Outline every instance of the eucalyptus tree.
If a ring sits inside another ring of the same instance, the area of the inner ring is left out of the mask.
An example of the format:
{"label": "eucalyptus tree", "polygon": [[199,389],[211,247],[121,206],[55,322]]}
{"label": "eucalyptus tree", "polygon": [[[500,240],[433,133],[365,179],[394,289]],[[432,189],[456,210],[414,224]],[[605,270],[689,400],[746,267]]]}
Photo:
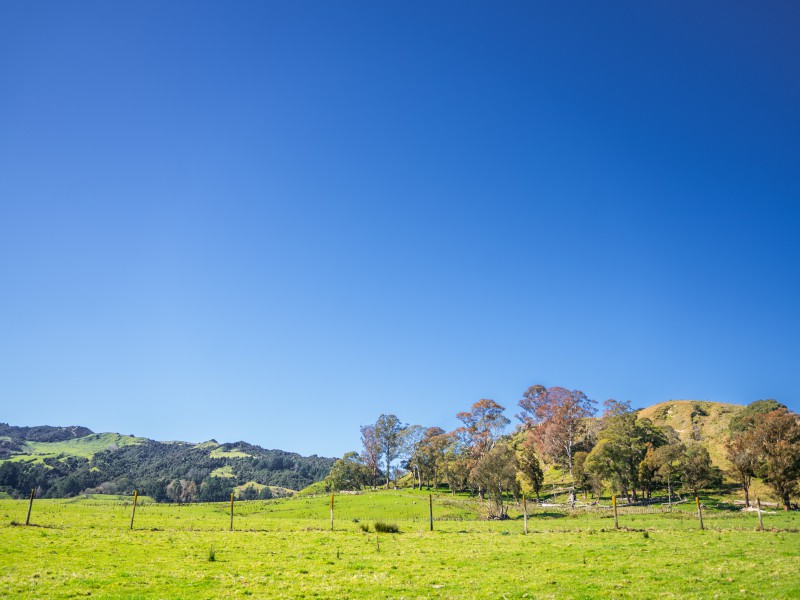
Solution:
{"label": "eucalyptus tree", "polygon": [[519,473],[522,479],[530,488],[535,493],[537,501],[539,500],[539,493],[544,482],[544,473],[541,466],[539,457],[536,451],[536,443],[532,431],[526,432],[524,441],[519,445],[517,454]]}
{"label": "eucalyptus tree", "polygon": [[535,385],[527,388],[518,404],[523,411],[516,416],[526,427],[533,430],[541,452],[554,462],[563,465],[573,476],[573,457],[576,445],[583,432],[585,419],[596,414],[595,401],[588,398],[582,391],[576,390],[570,391],[562,387],[553,387],[547,388],[542,385]]}
{"label": "eucalyptus tree", "polygon": [[800,425],[798,421],[798,415],[791,413],[784,407],[769,413],[759,415],[755,417],[754,435],[756,436],[761,452],[761,463],[759,467],[758,474],[773,490],[783,504],[786,511],[790,508],[792,496],[796,495],[800,488]]}
{"label": "eucalyptus tree", "polygon": [[386,480],[386,488],[389,489],[390,483],[392,463],[397,459],[402,449],[403,438],[403,434],[408,426],[402,423],[396,415],[390,414],[381,414],[374,425],[374,435],[379,448],[381,457],[385,466]]}
{"label": "eucalyptus tree", "polygon": [[519,467],[516,452],[505,443],[498,443],[480,459],[470,473],[470,479],[473,485],[487,492],[494,508],[492,515],[501,518],[506,518],[506,513],[503,503],[503,496],[505,492],[512,492],[517,495],[517,484],[516,477]]}
{"label": "eucalyptus tree", "polygon": [[[480,460],[492,449],[506,427],[511,422],[503,414],[505,408],[491,399],[482,399],[473,404],[470,411],[459,412],[456,417],[465,425],[454,433],[468,440],[470,452],[470,459],[469,466],[470,472],[475,469]],[[478,484],[477,488],[480,498],[484,497],[485,488]],[[470,482],[478,481],[470,477]]]}
{"label": "eucalyptus tree", "polygon": [[376,487],[381,455],[381,445],[375,434],[375,424],[370,424],[360,427],[362,446],[363,448],[361,454],[362,460],[370,472],[370,481],[373,489]]}

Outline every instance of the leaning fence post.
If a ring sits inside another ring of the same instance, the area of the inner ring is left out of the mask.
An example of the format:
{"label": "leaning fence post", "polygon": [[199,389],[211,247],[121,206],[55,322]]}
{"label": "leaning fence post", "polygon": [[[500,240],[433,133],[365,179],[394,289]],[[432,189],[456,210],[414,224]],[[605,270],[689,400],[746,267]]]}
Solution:
{"label": "leaning fence post", "polygon": [[433,516],[432,499],[432,494],[429,494],[429,515],[430,527],[430,531],[434,530]]}
{"label": "leaning fence post", "polygon": [[233,531],[234,508],[234,500],[235,494],[232,492],[230,496],[230,531]]}
{"label": "leaning fence post", "polygon": [[133,529],[135,513],[138,497],[138,490],[134,491],[133,505],[131,518],[130,527],[131,531]]}
{"label": "leaning fence post", "polygon": [[758,529],[759,531],[763,531],[763,522],[760,498],[757,497],[756,501],[757,505],[758,518],[759,522]]}
{"label": "leaning fence post", "polygon": [[618,515],[616,497],[615,495],[612,495],[612,503],[614,515],[615,528],[617,529],[619,528],[618,521]]}
{"label": "leaning fence post", "polygon": [[699,496],[696,496],[696,502],[698,513],[700,528],[702,531],[704,528],[702,510],[699,500]]}
{"label": "leaning fence post", "polygon": [[330,495],[330,528],[332,532],[334,528],[334,494],[333,491]]}
{"label": "leaning fence post", "polygon": [[35,493],[35,488],[31,490],[30,497],[29,506],[26,519],[26,525],[29,525],[32,507],[33,502]]}
{"label": "leaning fence post", "polygon": [[523,503],[524,525],[524,534],[527,535],[528,533],[528,517],[526,497],[524,493],[522,496]]}

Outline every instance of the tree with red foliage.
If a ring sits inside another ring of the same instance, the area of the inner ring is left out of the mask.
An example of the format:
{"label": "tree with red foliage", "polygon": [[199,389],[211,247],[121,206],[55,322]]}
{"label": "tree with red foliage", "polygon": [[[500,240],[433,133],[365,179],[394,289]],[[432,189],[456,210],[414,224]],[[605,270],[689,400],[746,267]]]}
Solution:
{"label": "tree with red foliage", "polygon": [[541,385],[534,385],[527,389],[518,403],[523,412],[516,416],[525,426],[533,431],[541,453],[555,462],[567,467],[571,475],[573,470],[573,457],[574,447],[579,438],[582,428],[582,423],[585,418],[593,416],[596,412],[595,401],[590,399],[582,392],[578,390],[569,391],[561,387],[546,388]]}

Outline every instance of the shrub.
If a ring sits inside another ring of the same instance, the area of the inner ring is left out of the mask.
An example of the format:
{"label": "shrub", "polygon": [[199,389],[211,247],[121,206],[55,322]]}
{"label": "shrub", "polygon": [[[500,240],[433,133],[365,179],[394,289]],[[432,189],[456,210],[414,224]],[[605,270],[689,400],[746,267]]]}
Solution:
{"label": "shrub", "polygon": [[381,521],[375,521],[374,527],[376,532],[387,533],[399,533],[399,527],[395,524],[385,523]]}

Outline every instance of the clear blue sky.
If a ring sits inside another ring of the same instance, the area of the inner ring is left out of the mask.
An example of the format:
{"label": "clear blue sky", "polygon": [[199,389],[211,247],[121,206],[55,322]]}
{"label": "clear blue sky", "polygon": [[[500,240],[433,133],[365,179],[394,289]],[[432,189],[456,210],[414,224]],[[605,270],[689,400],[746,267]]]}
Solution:
{"label": "clear blue sky", "polygon": [[641,406],[679,397],[742,403],[771,397],[800,410],[800,315],[800,4],[793,2],[287,2],[7,2],[0,7],[0,420],[16,424],[73,424],[163,439],[247,441],[303,453],[337,455],[358,447],[358,427],[389,411],[408,422],[453,428],[455,414],[485,396],[514,412],[523,389],[536,383],[580,389],[599,401],[611,397]]}

